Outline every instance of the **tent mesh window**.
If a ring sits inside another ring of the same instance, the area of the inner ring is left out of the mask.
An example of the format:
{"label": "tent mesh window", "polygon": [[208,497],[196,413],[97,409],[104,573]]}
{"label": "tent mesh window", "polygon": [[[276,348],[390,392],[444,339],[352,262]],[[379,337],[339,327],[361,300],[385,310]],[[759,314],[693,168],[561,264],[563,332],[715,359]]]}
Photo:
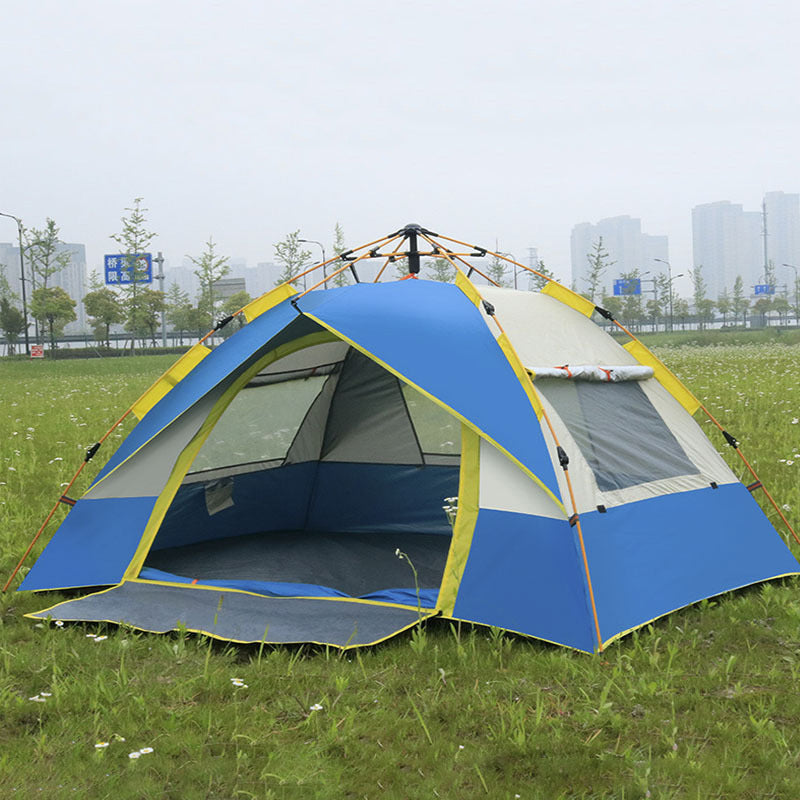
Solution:
{"label": "tent mesh window", "polygon": [[699,473],[637,382],[600,383],[542,378],[536,385],[553,406],[574,439],[593,472],[600,491],[609,491],[682,475]]}
{"label": "tent mesh window", "polygon": [[349,349],[342,360],[301,370],[271,371],[255,377],[232,401],[210,433],[178,491],[151,548],[141,577],[160,577],[153,570],[201,582],[216,581],[268,594],[291,596],[342,596],[365,597],[417,605],[417,587],[407,560],[398,558],[395,551],[406,553],[416,568],[421,605],[434,606],[452,536],[444,509],[445,499],[458,494],[461,423],[436,404],[357,351]]}

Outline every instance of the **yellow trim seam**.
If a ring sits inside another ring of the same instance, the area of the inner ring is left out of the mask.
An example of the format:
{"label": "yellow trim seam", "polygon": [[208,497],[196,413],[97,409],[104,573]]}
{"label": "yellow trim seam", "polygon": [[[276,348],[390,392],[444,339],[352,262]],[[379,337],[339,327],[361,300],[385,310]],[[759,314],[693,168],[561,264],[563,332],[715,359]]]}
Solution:
{"label": "yellow trim seam", "polygon": [[464,273],[460,269],[456,271],[455,284],[469,299],[473,303],[478,307],[482,298],[474,285]]}
{"label": "yellow trim seam", "polygon": [[398,371],[357,343],[311,313],[304,311],[303,315],[316,322],[382,367],[405,383],[411,386],[466,425],[504,454],[551,497],[558,507],[567,516],[564,505],[546,485],[527,467],[505,448],[464,416],[410,380]]}
{"label": "yellow trim seam", "polygon": [[326,332],[317,332],[282,345],[266,354],[249,369],[243,373],[221,395],[195,435],[178,457],[168,479],[158,497],[134,555],[123,575],[123,579],[130,579],[138,574],[160,526],[188,469],[216,423],[243,386],[256,374],[267,365],[290,354],[314,345],[332,341],[331,335]]}
{"label": "yellow trim seam", "polygon": [[516,376],[525,392],[529,400],[538,419],[541,420],[543,413],[543,408],[538,394],[533,386],[531,378],[528,372],[522,364],[506,333],[502,332],[496,341],[505,355]]}
{"label": "yellow trim seam", "polygon": [[193,346],[185,353],[135,401],[131,407],[132,413],[140,420],[165,396],[199,364],[203,359],[211,353],[210,349],[199,343]]}
{"label": "yellow trim seam", "polygon": [[288,284],[282,284],[259,297],[247,304],[242,310],[247,321],[249,323],[262,314],[278,305],[287,299],[298,293],[297,289]]}
{"label": "yellow trim seam", "polygon": [[443,578],[437,601],[437,606],[445,615],[452,616],[461,581],[469,554],[479,509],[480,465],[480,437],[466,425],[461,425],[461,455],[457,513],[452,536],[451,544],[443,574]]}
{"label": "yellow trim seam", "polygon": [[641,364],[652,367],[654,371],[654,376],[658,381],[686,410],[692,416],[701,406],[700,402],[684,384],[643,344],[639,340],[633,339],[622,346]]}
{"label": "yellow trim seam", "polygon": [[548,295],[571,307],[587,317],[591,317],[595,309],[594,303],[563,285],[551,280],[544,287],[541,291],[542,294]]}
{"label": "yellow trim seam", "polygon": [[[436,610],[424,609],[417,619],[385,636],[370,642],[346,645],[317,641],[299,640],[295,643],[308,643],[323,646],[329,646],[344,650],[370,646],[383,642],[438,614]],[[219,592],[243,593],[259,597],[268,597],[255,593],[223,587],[204,586],[181,583],[171,583],[133,579],[128,582],[145,584],[150,583],[196,589],[197,588]],[[185,628],[189,632],[206,635],[217,640],[245,644],[256,644],[262,641],[266,644],[289,644],[294,642],[271,642],[267,640],[268,630],[267,626],[263,640],[240,640],[222,636],[211,631],[194,628]],[[382,603],[377,601],[361,600],[357,598],[322,598],[318,597],[288,598],[268,598],[289,600],[296,599],[354,601],[367,605],[390,606],[405,610],[418,611],[417,607]],[[96,621],[127,627],[149,633],[164,634],[165,631],[146,628],[118,620],[105,619]],[[56,604],[40,611],[24,614],[26,618],[38,619],[47,618],[41,616],[56,609],[63,604],[74,602],[74,598]],[[127,581],[123,581],[115,586],[84,596],[89,597],[105,593],[117,588]]]}

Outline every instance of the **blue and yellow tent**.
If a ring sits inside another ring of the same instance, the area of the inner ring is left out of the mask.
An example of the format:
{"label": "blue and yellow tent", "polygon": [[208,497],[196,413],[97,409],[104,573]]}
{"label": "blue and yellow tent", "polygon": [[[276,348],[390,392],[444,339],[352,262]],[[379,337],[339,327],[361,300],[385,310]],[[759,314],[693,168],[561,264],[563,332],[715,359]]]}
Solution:
{"label": "blue and yellow tent", "polygon": [[[132,407],[139,421],[65,519],[20,586],[24,591],[109,586],[103,591],[61,603],[32,616],[123,622],[147,631],[192,630],[239,642],[314,642],[346,647],[375,643],[434,615],[504,628],[584,651],[597,651],[619,636],[682,606],[757,581],[799,572],[798,563],[756,503],[692,418],[700,403],[636,339],[624,348],[590,319],[595,306],[552,281],[539,294],[475,285],[468,279],[469,262],[440,243],[430,251],[460,266],[455,285],[417,279],[297,292],[284,284],[243,309],[247,324],[213,350],[199,343]],[[412,226],[399,232],[401,243],[427,233]],[[412,275],[419,253],[409,250]]]}

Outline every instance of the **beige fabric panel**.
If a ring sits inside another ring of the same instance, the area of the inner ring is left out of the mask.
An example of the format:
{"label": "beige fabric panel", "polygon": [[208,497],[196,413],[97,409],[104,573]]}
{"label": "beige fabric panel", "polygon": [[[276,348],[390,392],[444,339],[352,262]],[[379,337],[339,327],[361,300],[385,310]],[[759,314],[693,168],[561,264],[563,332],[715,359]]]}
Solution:
{"label": "beige fabric panel", "polygon": [[559,519],[564,519],[564,514],[548,495],[508,458],[487,441],[480,439],[480,499],[479,503],[481,508],[514,512]]}
{"label": "beige fabric panel", "polygon": [[[479,291],[483,297],[495,306],[497,317],[525,367],[542,366],[560,366],[566,364],[601,364],[634,365],[639,364],[628,352],[600,327],[587,317],[553,298],[536,292],[526,292],[489,286],[480,286]],[[491,331],[496,337],[498,328],[484,314]]]}
{"label": "beige fabric panel", "polygon": [[181,415],[84,495],[85,499],[98,499],[116,497],[139,497],[160,495],[180,454],[190,442],[205,421],[216,402],[226,390],[226,385],[218,385]]}

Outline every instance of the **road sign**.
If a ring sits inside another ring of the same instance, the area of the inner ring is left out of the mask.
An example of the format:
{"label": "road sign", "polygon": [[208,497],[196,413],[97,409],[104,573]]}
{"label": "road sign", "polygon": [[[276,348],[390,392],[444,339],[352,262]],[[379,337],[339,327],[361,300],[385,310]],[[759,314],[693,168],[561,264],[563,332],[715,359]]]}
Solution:
{"label": "road sign", "polygon": [[629,279],[617,279],[614,281],[613,292],[615,296],[622,296],[641,295],[641,280],[638,278],[631,278]]}
{"label": "road sign", "polygon": [[134,283],[152,283],[153,278],[152,271],[152,256],[149,252],[131,255],[121,254],[104,255],[105,277],[105,284],[110,285],[128,285]]}
{"label": "road sign", "polygon": [[756,296],[763,295],[775,295],[775,285],[767,284],[760,284],[754,286],[754,292]]}
{"label": "road sign", "polygon": [[36,344],[32,344],[30,348],[30,358],[44,358],[44,350],[43,345]]}

